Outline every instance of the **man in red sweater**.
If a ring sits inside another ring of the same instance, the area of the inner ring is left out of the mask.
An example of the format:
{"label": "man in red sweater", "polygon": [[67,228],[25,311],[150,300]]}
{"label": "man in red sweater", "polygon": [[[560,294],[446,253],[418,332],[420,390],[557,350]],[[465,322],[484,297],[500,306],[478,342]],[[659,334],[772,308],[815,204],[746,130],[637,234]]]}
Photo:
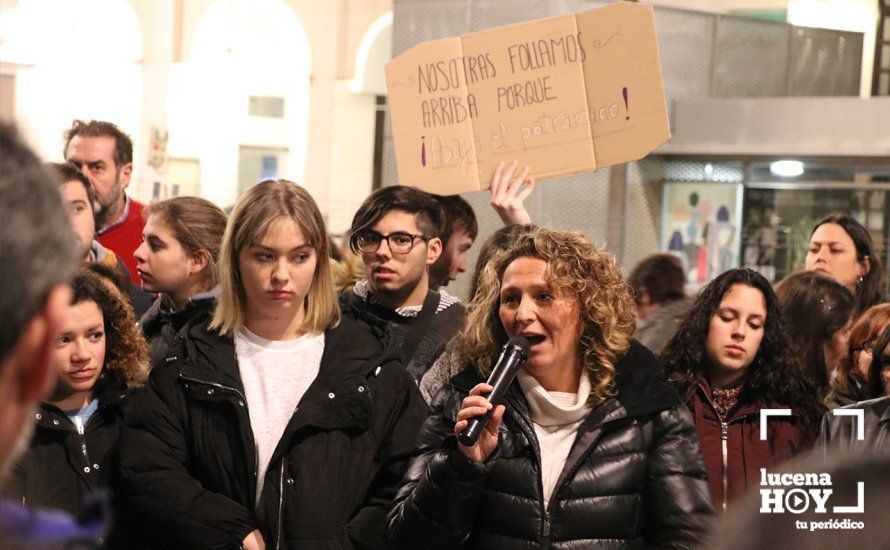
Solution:
{"label": "man in red sweater", "polygon": [[144,224],[143,205],[127,196],[126,191],[132,173],[133,147],[131,139],[111,122],[75,120],[65,135],[66,142],[64,151],[66,160],[79,168],[88,179],[96,193],[97,201],[95,216],[97,240],[105,247],[112,250],[123,260],[129,271],[131,279],[138,284],[134,252],[141,243]]}

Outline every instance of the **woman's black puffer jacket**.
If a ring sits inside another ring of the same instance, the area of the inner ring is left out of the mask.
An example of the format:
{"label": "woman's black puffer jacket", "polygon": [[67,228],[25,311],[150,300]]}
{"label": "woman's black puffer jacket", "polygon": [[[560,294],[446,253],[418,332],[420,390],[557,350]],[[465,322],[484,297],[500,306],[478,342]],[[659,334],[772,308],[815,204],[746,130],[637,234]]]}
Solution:
{"label": "woman's black puffer jacket", "polygon": [[82,433],[62,410],[55,406],[44,402],[35,413],[35,431],[28,450],[13,468],[9,481],[3,488],[3,494],[26,506],[60,509],[75,515],[81,514],[95,499],[88,498],[90,494],[108,488],[111,483],[113,456],[117,449],[120,431],[124,422],[124,413],[130,393],[124,381],[114,371],[106,370],[94,386],[93,395],[98,401],[98,408],[84,425]]}
{"label": "woman's black puffer jacket", "polygon": [[413,458],[388,517],[388,536],[404,546],[430,548],[654,548],[688,548],[696,545],[704,533],[712,510],[711,498],[691,416],[674,390],[662,380],[659,365],[649,350],[635,342],[616,368],[616,395],[593,409],[580,427],[563,471],[545,510],[540,473],[540,453],[524,396],[515,381],[506,395],[506,414],[500,427],[498,448],[484,464],[466,459],[457,449],[453,429],[457,412],[470,389],[483,380],[473,369],[457,374],[434,400]]}
{"label": "woman's black puffer jacket", "polygon": [[204,312],[185,326],[166,363],[155,367],[145,389],[135,395],[121,435],[118,492],[123,496],[117,513],[124,517],[128,537],[139,539],[126,548],[145,546],[168,549],[236,549],[252,530],[260,530],[268,549],[310,548],[314,549],[384,548],[384,527],[387,510],[407,466],[416,435],[428,411],[414,382],[398,361],[397,352],[385,331],[385,325],[359,311],[344,309],[340,323],[325,330],[325,345],[318,374],[296,407],[270,461],[258,501],[256,444],[233,338],[209,327],[211,311]]}
{"label": "woman's black puffer jacket", "polygon": [[206,292],[189,299],[181,310],[174,310],[168,298],[164,296],[159,297],[142,317],[139,322],[149,345],[149,360],[152,367],[163,364],[168,352],[175,344],[177,335],[189,321],[206,311],[213,311],[217,302],[216,298],[217,292]]}

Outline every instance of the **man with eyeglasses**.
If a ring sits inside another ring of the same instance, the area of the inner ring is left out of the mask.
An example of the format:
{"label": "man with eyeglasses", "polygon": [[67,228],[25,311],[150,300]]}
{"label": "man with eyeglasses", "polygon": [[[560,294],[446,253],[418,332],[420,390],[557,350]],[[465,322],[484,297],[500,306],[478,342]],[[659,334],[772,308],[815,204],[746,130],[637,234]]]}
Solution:
{"label": "man with eyeglasses", "polygon": [[340,296],[344,305],[369,312],[386,321],[402,355],[403,364],[416,381],[428,370],[463,324],[464,310],[458,299],[444,291],[437,292],[430,289],[429,270],[442,253],[442,242],[440,238],[444,223],[441,206],[433,196],[415,188],[404,186],[390,186],[377,190],[368,197],[356,212],[351,225],[350,248],[362,258],[365,278]]}

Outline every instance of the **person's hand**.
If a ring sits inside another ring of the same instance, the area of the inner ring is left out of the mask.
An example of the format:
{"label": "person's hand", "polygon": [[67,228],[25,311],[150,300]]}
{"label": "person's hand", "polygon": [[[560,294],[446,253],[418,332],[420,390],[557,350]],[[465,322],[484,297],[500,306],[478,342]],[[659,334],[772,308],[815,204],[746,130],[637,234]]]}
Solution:
{"label": "person's hand", "polygon": [[857,352],[855,358],[858,371],[862,375],[864,379],[868,379],[869,370],[873,360],[873,351],[872,349],[873,343],[869,342],[870,345],[864,345],[861,350]]}
{"label": "person's hand", "polygon": [[530,169],[527,165],[514,179],[514,175],[519,163],[515,161],[509,166],[505,166],[504,161],[499,164],[490,184],[490,203],[505,225],[513,224],[530,225],[532,221],[524,205],[524,201],[531,193],[535,185],[535,178],[529,177]]}
{"label": "person's hand", "polygon": [[[468,447],[458,443],[458,448],[463,455],[470,460],[484,462],[497,447],[498,439],[498,429],[505,410],[504,405],[498,405],[473,447]],[[493,387],[485,383],[480,383],[474,387],[463,401],[457,416],[454,432],[457,435],[466,428],[471,418],[485,414],[492,406],[485,396],[492,391]]]}
{"label": "person's hand", "polygon": [[266,546],[261,534],[258,530],[254,530],[246,536],[242,543],[242,549],[247,550],[265,550]]}

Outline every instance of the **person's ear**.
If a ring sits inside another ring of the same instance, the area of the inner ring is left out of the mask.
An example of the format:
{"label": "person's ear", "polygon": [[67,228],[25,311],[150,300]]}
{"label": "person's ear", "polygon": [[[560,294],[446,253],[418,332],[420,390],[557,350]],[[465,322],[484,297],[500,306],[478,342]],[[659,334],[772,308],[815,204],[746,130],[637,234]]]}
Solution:
{"label": "person's ear", "polygon": [[55,371],[53,364],[55,343],[59,335],[61,325],[70,303],[71,291],[67,285],[57,285],[51,289],[43,307],[29,321],[25,327],[13,352],[12,363],[18,366],[16,397],[23,403],[30,404],[40,402],[52,389],[55,382]]}
{"label": "person's ear", "polygon": [[125,189],[128,187],[131,178],[133,166],[132,161],[123,165],[120,170],[120,180],[122,188]]}
{"label": "person's ear", "polygon": [[871,266],[870,263],[870,257],[866,255],[860,263],[860,272],[859,277],[865,277],[870,271]]}
{"label": "person's ear", "polygon": [[197,274],[202,272],[210,264],[210,257],[208,252],[204,249],[200,249],[191,254],[190,257],[192,264],[191,272]]}
{"label": "person's ear", "polygon": [[427,244],[427,257],[426,264],[430,266],[435,263],[443,252],[443,247],[441,239],[437,237],[434,237],[429,240]]}

